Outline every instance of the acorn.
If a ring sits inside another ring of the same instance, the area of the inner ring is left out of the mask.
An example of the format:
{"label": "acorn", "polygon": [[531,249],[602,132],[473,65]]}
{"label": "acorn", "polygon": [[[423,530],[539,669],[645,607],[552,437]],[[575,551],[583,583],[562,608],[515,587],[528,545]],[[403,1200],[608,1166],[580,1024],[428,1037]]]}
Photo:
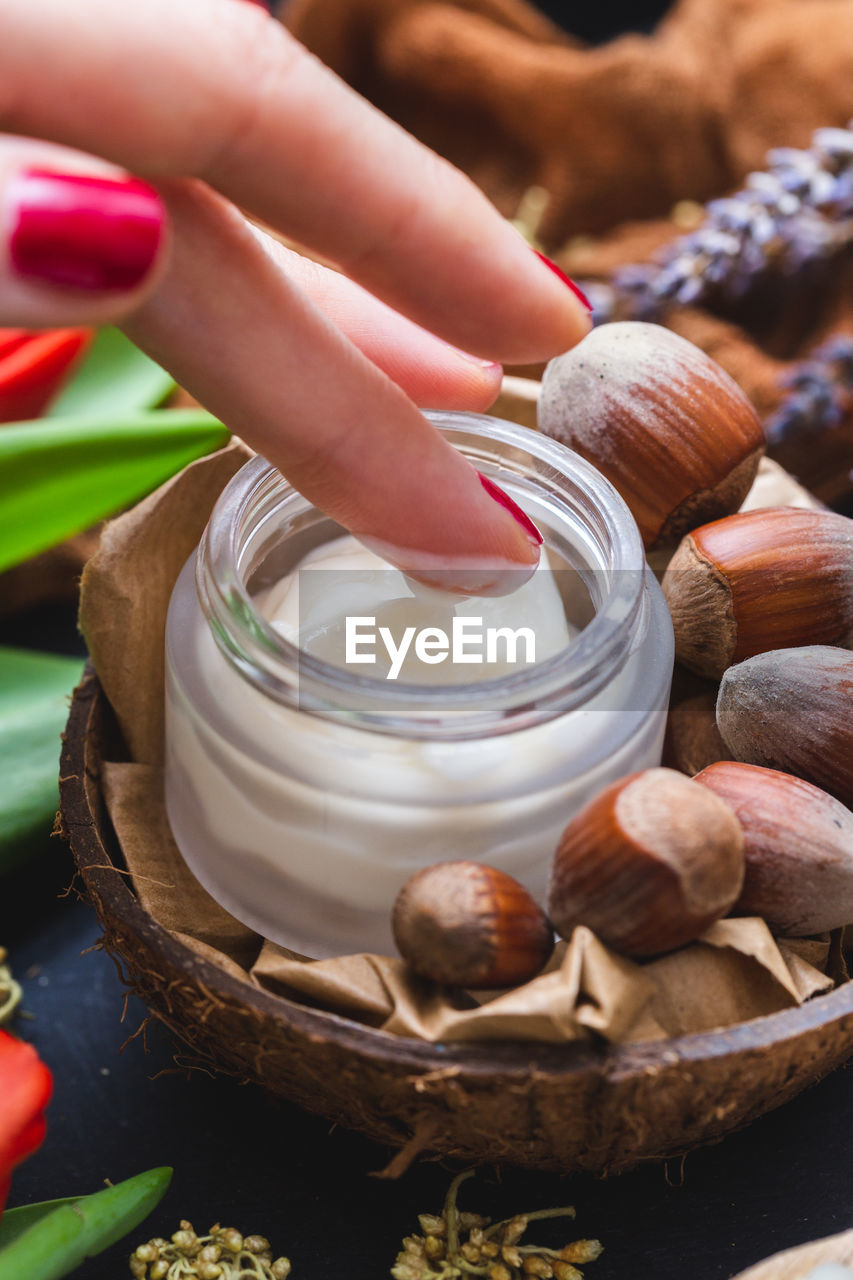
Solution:
{"label": "acorn", "polygon": [[630,956],[648,956],[672,950],[696,938],[713,922],[725,915],[739,896],[744,878],[743,835],[733,810],[709,790],[679,772],[661,767],[633,774],[608,787],[574,818],[563,834],[554,858],[547,910],[557,932],[567,939],[576,925],[586,925],[614,949]]}
{"label": "acorn", "polygon": [[401,889],[393,906],[392,923],[394,937],[401,955],[416,973],[435,982],[473,989],[489,989],[516,986],[533,978],[545,966],[554,948],[554,932],[545,915],[528,890],[510,875],[493,867],[471,861],[437,863],[414,874]]}
{"label": "acorn", "polygon": [[723,678],[717,699],[716,716],[720,732],[735,760],[781,770],[811,781],[853,810],[853,654],[837,647],[818,645],[765,652],[728,669]]}
{"label": "acorn", "polygon": [[805,936],[838,928],[853,921],[853,813],[826,792],[801,779],[780,771],[738,762],[718,762],[698,773],[694,779],[727,803],[736,814],[744,833],[745,880],[741,894],[731,910],[733,914],[762,916],[773,932],[788,936]]}
{"label": "acorn", "polygon": [[636,518],[646,549],[675,545],[685,532],[703,523],[737,510],[753,483],[766,439],[754,408],[735,382],[704,351],[662,326],[628,321],[597,326],[576,347],[548,363],[544,374],[538,412],[539,429],[591,461],[617,489]]}
{"label": "acorn", "polygon": [[853,520],[832,512],[781,507],[735,514],[694,530],[681,542],[664,575],[662,586],[672,616],[677,658],[700,675],[719,679],[728,666],[767,650],[814,644],[848,645],[853,637]]}

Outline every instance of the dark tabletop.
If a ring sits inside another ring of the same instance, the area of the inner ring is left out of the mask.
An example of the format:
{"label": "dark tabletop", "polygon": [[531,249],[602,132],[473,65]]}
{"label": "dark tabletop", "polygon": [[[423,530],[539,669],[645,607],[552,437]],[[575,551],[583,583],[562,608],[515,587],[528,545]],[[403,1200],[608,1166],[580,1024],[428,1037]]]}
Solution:
{"label": "dark tabletop", "polygon": [[[37,1047],[55,1075],[47,1142],[15,1175],[10,1204],[88,1192],[158,1164],[174,1165],[174,1181],[162,1204],[133,1236],[134,1242],[174,1231],[185,1216],[201,1231],[217,1220],[266,1236],[293,1260],[293,1280],[375,1280],[388,1275],[402,1236],[417,1229],[416,1214],[439,1210],[451,1173],[436,1162],[418,1164],[399,1182],[378,1181],[370,1175],[388,1162],[387,1150],[264,1095],[259,1088],[176,1068],[171,1044],[155,1022],[121,1048],[145,1020],[146,1011],[135,998],[128,1003],[111,959],[95,948],[100,931],[91,907],[68,892],[74,869],[66,847],[52,840],[29,865],[2,883],[0,941],[10,949],[32,1020],[17,1023],[20,1033]],[[650,1166],[612,1180],[487,1169],[464,1188],[463,1205],[497,1218],[528,1209],[571,1203],[577,1207],[576,1229],[549,1224],[530,1239],[556,1245],[578,1236],[601,1238],[606,1253],[586,1270],[588,1280],[721,1280],[773,1251],[853,1226],[853,1199],[848,1171],[848,1126],[853,1120],[853,1077],[842,1069],[798,1099],[716,1146],[695,1151],[682,1162]],[[0,641],[69,650],[76,645],[72,615],[52,608],[0,625]],[[123,1243],[79,1269],[80,1280],[124,1280],[128,1247]]]}

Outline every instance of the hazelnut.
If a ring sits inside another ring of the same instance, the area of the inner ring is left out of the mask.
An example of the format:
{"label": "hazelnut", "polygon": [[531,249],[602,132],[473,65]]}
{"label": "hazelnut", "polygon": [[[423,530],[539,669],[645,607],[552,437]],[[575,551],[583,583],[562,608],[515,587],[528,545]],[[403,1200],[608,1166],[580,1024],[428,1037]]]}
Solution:
{"label": "hazelnut", "polygon": [[592,462],[610,481],[628,504],[648,549],[674,545],[690,528],[737,510],[752,485],[764,447],[764,434],[755,410],[739,387],[715,362],[691,342],[660,326],[638,322],[619,322],[598,326],[570,351],[550,362],[544,373],[538,416],[539,428]]}
{"label": "hazelnut", "polygon": [[547,909],[557,932],[566,939],[577,924],[586,925],[611,947],[628,955],[646,956],[674,949],[696,938],[708,925],[725,915],[740,894],[744,876],[743,835],[732,809],[708,790],[679,772],[655,767],[630,776],[608,787],[576,816],[564,832],[555,855]]}
{"label": "hazelnut", "polygon": [[673,620],[677,659],[699,674],[719,679],[728,666],[767,650],[810,644],[848,644],[853,636],[853,520],[832,512],[782,507],[735,514],[694,530],[681,542],[661,582]]}
{"label": "hazelnut", "polygon": [[853,921],[853,813],[826,792],[789,774],[744,763],[720,762],[705,768],[694,780],[710,789],[733,809],[743,829],[746,872],[742,891],[732,910],[735,915],[761,915],[773,932],[791,936],[804,936],[837,928]]}
{"label": "hazelnut", "polygon": [[392,926],[396,944],[406,962],[421,976],[441,983],[470,988],[499,988],[522,984],[536,975],[544,967],[554,947],[554,934],[546,916],[526,888],[509,875],[493,867],[471,861],[438,863],[413,875],[400,890],[393,908]]}
{"label": "hazelnut", "polygon": [[676,703],[669,710],[664,748],[664,763],[690,776],[712,763],[729,758],[730,754],[718,729],[715,715],[716,691],[708,691]]}
{"label": "hazelnut", "polygon": [[732,667],[724,674],[718,695],[716,712],[719,731],[736,760],[785,771],[806,779],[853,809],[853,653],[830,646],[817,645],[766,652]]}

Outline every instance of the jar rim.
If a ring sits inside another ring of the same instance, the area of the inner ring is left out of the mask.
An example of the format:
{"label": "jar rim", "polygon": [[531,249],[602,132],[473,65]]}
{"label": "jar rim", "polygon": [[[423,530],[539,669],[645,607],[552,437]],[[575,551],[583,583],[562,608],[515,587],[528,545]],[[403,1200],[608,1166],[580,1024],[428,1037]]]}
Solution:
{"label": "jar rim", "polygon": [[622,497],[594,466],[559,442],[521,425],[485,415],[449,411],[424,414],[483,473],[505,487],[509,481],[524,482],[529,492],[547,496],[550,509],[583,524],[591,546],[597,544],[603,563],[589,569],[598,574],[605,569],[606,583],[592,619],[558,654],[505,675],[467,683],[423,685],[377,680],[327,662],[303,650],[280,634],[256,608],[241,570],[241,554],[259,518],[269,519],[287,503],[302,513],[316,511],[267,460],[258,455],[236,472],[219,497],[201,541],[196,568],[196,589],[216,642],[231,666],[257,688],[275,700],[313,716],[399,737],[441,739],[473,738],[524,729],[585,705],[617,674],[633,650],[636,628],[643,614],[646,563],[639,529]]}

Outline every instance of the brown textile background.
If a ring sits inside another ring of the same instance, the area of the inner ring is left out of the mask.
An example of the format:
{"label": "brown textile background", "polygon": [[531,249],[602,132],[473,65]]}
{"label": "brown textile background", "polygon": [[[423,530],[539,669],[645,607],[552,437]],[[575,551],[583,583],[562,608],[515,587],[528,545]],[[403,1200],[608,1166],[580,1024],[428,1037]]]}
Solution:
{"label": "brown textile background", "polygon": [[752,168],[761,167],[769,146],[805,146],[815,126],[844,124],[853,114],[853,4],[848,0],[681,0],[650,37],[628,35],[591,50],[567,37],[523,0],[289,0],[279,11],[294,34],[366,97],[468,171],[505,213],[512,216],[525,189],[537,183],[552,193],[541,234],[552,250],[574,234],[603,231],[627,220],[666,215],[677,199],[704,200],[735,185]]}

